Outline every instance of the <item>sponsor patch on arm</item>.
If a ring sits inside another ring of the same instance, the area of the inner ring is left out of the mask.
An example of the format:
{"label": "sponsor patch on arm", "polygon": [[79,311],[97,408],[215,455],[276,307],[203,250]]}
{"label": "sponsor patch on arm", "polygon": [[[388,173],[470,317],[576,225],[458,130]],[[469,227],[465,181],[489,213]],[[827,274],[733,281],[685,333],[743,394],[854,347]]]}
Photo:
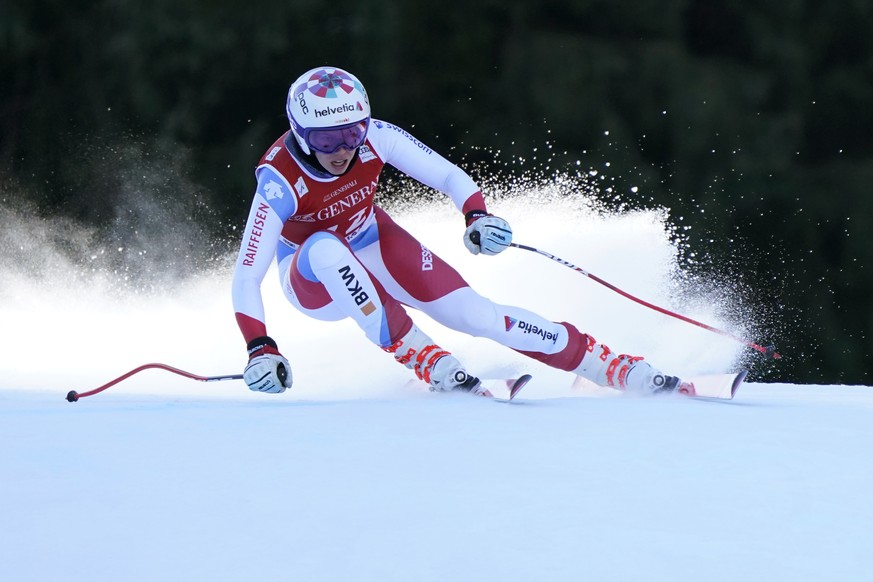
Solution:
{"label": "sponsor patch on arm", "polygon": [[264,165],[257,169],[258,184],[257,191],[265,200],[282,221],[293,215],[297,209],[297,197],[295,191],[301,196],[308,192],[301,176],[300,182],[294,190],[285,178],[270,166]]}

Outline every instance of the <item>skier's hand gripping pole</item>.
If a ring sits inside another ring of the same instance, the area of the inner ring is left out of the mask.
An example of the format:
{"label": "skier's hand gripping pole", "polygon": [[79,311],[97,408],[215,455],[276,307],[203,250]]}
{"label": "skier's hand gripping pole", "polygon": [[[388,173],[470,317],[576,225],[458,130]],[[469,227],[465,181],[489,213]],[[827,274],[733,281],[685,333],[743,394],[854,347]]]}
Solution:
{"label": "skier's hand gripping pole", "polygon": [[549,253],[533,247],[510,242],[509,246],[533,252],[549,258],[603,285],[621,295],[631,300],[656,311],[737,341],[769,357],[778,359],[782,356],[776,351],[775,346],[762,346],[758,344],[736,336],[727,332],[713,327],[655,305],[634,296],[622,290],[592,274],[568,262]]}
{"label": "skier's hand gripping pole", "polygon": [[279,393],[283,392],[292,385],[292,377],[290,365],[287,359],[279,353],[276,342],[268,336],[263,336],[254,339],[248,343],[247,349],[250,358],[242,376],[249,388],[253,391],[268,393]]}
{"label": "skier's hand gripping pole", "polygon": [[473,211],[466,214],[467,227],[463,239],[466,248],[473,254],[496,255],[509,247],[512,240],[512,230],[506,220],[486,213],[482,211]]}

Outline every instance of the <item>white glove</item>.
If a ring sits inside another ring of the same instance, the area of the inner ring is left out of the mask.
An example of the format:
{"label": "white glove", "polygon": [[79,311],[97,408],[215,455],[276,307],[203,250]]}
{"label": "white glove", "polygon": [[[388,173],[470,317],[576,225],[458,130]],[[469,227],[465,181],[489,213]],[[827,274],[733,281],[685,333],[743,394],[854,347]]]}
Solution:
{"label": "white glove", "polygon": [[487,255],[495,255],[508,248],[512,240],[512,229],[504,219],[495,216],[487,215],[477,219],[468,226],[464,234],[464,243],[467,249],[474,255],[481,253]]}
{"label": "white glove", "polygon": [[284,356],[275,354],[264,354],[255,357],[250,360],[243,373],[244,380],[250,389],[254,391],[269,393],[281,393],[292,386],[292,376],[289,362]]}

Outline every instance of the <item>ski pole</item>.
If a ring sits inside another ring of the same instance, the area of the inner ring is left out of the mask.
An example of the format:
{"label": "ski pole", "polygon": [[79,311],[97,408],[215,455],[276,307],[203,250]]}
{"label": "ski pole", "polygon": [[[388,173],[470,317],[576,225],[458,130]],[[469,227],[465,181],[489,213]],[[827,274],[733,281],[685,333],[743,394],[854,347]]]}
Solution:
{"label": "ski pole", "polygon": [[510,246],[540,254],[576,271],[589,278],[603,285],[621,295],[646,307],[726,337],[730,338],[747,346],[769,357],[778,359],[782,357],[772,345],[765,347],[716,328],[658,306],[638,298],[598,277],[556,256],[542,250],[532,247],[511,242]]}
{"label": "ski pole", "polygon": [[138,367],[112,380],[101,386],[86,392],[78,393],[73,389],[66,395],[66,400],[70,402],[75,402],[80,398],[90,396],[99,393],[120,382],[144,370],[152,368],[162,369],[191,379],[206,382],[241,379],[244,377],[240,374],[206,377],[197,375],[160,363],[149,363]]}

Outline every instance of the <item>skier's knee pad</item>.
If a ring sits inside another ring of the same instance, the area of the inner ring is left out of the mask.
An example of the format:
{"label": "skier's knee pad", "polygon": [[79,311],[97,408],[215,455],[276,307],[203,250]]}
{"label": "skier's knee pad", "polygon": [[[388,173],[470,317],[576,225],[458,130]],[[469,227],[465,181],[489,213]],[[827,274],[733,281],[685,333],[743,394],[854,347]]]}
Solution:
{"label": "skier's knee pad", "polygon": [[335,234],[321,231],[314,234],[305,241],[299,250],[301,254],[298,266],[305,278],[314,281],[319,280],[314,271],[328,269],[337,265],[342,262],[347,262],[351,257],[351,251],[341,239]]}

